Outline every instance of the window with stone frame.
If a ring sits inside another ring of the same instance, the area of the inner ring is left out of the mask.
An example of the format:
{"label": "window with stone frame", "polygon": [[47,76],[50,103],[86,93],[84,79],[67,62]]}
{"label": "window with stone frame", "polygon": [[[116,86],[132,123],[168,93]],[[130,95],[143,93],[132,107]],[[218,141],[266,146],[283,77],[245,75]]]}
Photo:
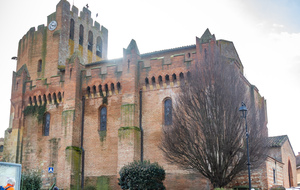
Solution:
{"label": "window with stone frame", "polygon": [[100,107],[100,131],[106,131],[107,127],[107,109],[106,107],[102,107],[101,109]]}
{"label": "window with stone frame", "polygon": [[164,125],[171,125],[172,123],[172,100],[170,99],[166,99],[164,102]]}
{"label": "window with stone frame", "polygon": [[50,126],[50,113],[47,112],[44,116],[43,129],[43,136],[49,136]]}

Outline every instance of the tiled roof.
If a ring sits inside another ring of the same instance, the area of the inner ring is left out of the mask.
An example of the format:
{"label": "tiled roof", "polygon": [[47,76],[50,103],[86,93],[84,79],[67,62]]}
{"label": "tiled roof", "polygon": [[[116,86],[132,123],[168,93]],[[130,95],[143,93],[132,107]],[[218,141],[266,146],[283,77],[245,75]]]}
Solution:
{"label": "tiled roof", "polygon": [[164,53],[170,52],[173,51],[182,50],[196,48],[196,45],[186,45],[188,46],[183,46],[174,48],[161,50],[147,53],[141,54],[142,57],[145,57],[150,56],[155,54]]}
{"label": "tiled roof", "polygon": [[288,140],[288,136],[286,135],[281,135],[283,136],[279,136],[269,137],[268,140],[268,146],[271,147],[281,147],[286,140]]}

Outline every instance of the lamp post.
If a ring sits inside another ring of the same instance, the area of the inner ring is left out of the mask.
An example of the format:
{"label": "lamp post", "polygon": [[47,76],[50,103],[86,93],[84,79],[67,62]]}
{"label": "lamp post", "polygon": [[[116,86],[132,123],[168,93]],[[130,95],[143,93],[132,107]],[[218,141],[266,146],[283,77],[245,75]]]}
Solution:
{"label": "lamp post", "polygon": [[244,102],[242,102],[242,104],[240,108],[239,107],[239,111],[242,113],[242,117],[245,119],[246,135],[247,150],[247,154],[248,164],[247,162],[248,167],[248,171],[249,185],[249,190],[251,190],[251,177],[250,164],[251,166],[250,162],[249,151],[248,143],[249,135],[247,125],[247,118],[246,120],[247,114],[247,108]]}

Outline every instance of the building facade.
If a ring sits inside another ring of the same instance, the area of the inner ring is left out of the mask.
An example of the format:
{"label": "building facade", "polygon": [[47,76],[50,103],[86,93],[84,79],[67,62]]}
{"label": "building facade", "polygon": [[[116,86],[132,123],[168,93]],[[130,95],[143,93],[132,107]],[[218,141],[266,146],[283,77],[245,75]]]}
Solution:
{"label": "building facade", "polygon": [[[48,16],[47,26],[41,25],[36,30],[32,27],[19,42],[17,66],[16,70],[13,74],[13,80],[11,97],[10,124],[5,133],[3,156],[7,162],[21,163],[24,170],[36,169],[42,172],[44,188],[48,188],[56,181],[59,187],[65,189],[80,189],[81,185],[98,187],[96,189],[118,189],[117,179],[120,168],[130,162],[143,158],[152,162],[157,162],[165,168],[167,174],[165,184],[168,189],[211,189],[208,181],[200,175],[179,169],[177,166],[171,165],[165,160],[162,151],[157,147],[160,143],[162,128],[168,125],[170,115],[167,108],[172,107],[172,102],[181,85],[185,83],[191,67],[199,62],[205,56],[207,51],[215,49],[228,59],[245,82],[251,101],[259,111],[264,112],[265,124],[262,130],[267,136],[267,126],[266,101],[259,93],[257,88],[249,83],[243,74],[243,65],[232,42],[223,40],[216,40],[215,36],[207,29],[201,37],[197,37],[194,45],[141,54],[135,41],[131,41],[127,48],[123,50],[123,58],[107,60],[108,30],[92,20],[91,13],[86,7],[78,14],[78,9],[65,0],[61,0],[57,5],[55,12]],[[49,167],[53,168],[53,173],[48,171]]]}

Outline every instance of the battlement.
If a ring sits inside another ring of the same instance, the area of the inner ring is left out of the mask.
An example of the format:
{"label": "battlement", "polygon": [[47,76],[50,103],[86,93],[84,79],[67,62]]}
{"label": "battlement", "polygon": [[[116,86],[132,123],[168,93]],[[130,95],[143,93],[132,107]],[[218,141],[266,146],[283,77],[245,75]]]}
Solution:
{"label": "battlement", "polygon": [[84,64],[107,59],[108,30],[98,22],[93,20],[91,16],[91,11],[84,7],[79,13],[78,8],[74,6],[70,7],[70,3],[65,0],[61,0],[56,7],[56,11],[47,16],[47,26],[43,25],[39,25],[37,28],[33,27],[25,34],[19,42],[18,53],[17,70],[19,70],[22,66],[26,64],[33,83],[39,78],[48,78],[52,76],[59,75],[60,67],[65,65],[66,61],[72,56],[75,51],[79,51]]}

